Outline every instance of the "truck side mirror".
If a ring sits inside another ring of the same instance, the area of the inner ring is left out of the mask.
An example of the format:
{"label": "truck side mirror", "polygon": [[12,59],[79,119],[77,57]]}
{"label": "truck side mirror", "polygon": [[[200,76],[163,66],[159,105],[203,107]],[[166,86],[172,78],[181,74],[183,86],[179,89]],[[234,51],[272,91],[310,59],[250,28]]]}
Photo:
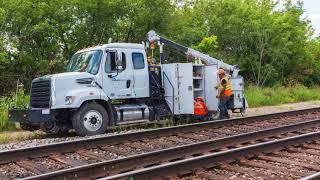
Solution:
{"label": "truck side mirror", "polygon": [[122,52],[118,51],[117,52],[116,67],[117,71],[121,71],[120,72],[123,70],[123,66],[122,61],[123,63],[122,58]]}

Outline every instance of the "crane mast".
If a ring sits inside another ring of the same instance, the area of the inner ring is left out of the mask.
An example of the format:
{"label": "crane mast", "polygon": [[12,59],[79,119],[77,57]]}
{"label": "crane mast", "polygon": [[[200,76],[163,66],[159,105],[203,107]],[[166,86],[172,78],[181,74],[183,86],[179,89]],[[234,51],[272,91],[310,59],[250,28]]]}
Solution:
{"label": "crane mast", "polygon": [[163,62],[163,45],[167,45],[178,50],[182,52],[188,56],[198,59],[202,61],[206,64],[211,65],[209,64],[214,64],[218,65],[218,68],[221,68],[228,72],[232,77],[237,77],[240,70],[238,66],[229,65],[229,64],[222,62],[224,61],[219,60],[201,52],[185,46],[181,45],[163,37],[159,35],[154,31],[149,31],[147,35],[147,38],[150,43],[157,42],[159,42],[160,46],[161,62],[162,64]]}

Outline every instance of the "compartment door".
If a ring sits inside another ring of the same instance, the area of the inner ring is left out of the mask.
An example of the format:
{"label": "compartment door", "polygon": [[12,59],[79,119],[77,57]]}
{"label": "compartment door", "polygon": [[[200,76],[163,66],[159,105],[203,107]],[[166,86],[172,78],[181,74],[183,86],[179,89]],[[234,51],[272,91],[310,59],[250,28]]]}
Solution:
{"label": "compartment door", "polygon": [[218,109],[218,105],[219,101],[217,97],[218,95],[218,87],[219,79],[217,75],[217,71],[218,69],[217,65],[208,65],[210,66],[205,66],[205,73],[204,77],[205,81],[205,102],[207,106],[209,111],[217,111]]}
{"label": "compartment door", "polygon": [[176,69],[177,71],[177,65],[175,64],[163,64],[161,65],[162,73],[163,86],[165,93],[165,99],[170,109],[174,114],[178,114],[179,111],[177,102],[178,96],[177,98],[178,93],[177,78],[177,74]]}
{"label": "compartment door", "polygon": [[178,77],[177,75],[178,83],[178,97],[176,102],[178,103],[179,114],[193,114],[194,112],[194,103],[193,84],[193,76],[192,71],[193,73],[193,67],[192,63],[178,63],[177,66]]}
{"label": "compartment door", "polygon": [[235,78],[230,78],[231,87],[234,97],[234,107],[232,107],[236,109],[240,108],[244,108],[243,106],[244,90],[244,82],[243,77],[239,76]]}

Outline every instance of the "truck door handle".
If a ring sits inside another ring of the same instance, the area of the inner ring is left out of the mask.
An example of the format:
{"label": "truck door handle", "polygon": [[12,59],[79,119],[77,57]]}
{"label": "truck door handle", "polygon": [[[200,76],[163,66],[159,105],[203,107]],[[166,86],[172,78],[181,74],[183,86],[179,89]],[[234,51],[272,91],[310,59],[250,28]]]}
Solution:
{"label": "truck door handle", "polygon": [[129,88],[131,84],[131,80],[127,80],[126,83],[126,88]]}
{"label": "truck door handle", "polygon": [[107,77],[112,78],[112,75],[108,74],[110,75],[107,75]]}

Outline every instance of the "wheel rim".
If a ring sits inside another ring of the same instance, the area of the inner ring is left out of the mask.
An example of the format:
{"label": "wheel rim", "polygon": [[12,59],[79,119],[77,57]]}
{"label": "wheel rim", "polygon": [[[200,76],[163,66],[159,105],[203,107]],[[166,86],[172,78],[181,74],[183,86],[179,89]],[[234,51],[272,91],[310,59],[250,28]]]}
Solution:
{"label": "wheel rim", "polygon": [[103,121],[101,113],[99,113],[99,112],[95,110],[90,110],[92,111],[89,111],[84,115],[83,122],[85,128],[89,131],[96,131],[100,129],[102,125],[102,121]]}

